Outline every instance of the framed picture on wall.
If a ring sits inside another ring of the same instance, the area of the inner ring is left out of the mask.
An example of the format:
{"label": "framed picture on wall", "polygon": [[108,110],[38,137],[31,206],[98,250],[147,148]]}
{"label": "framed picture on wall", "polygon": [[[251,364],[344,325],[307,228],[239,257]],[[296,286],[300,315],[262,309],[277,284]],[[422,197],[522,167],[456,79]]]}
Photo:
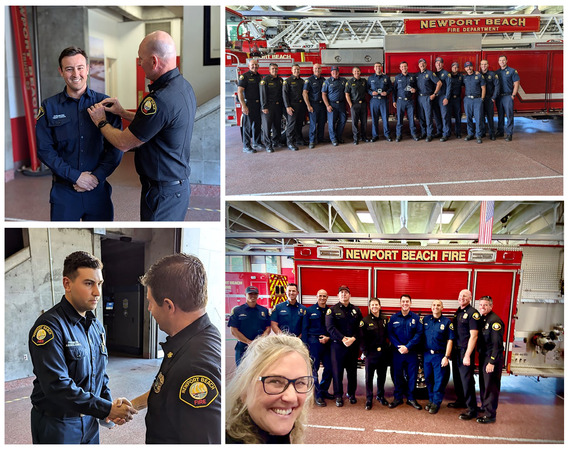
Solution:
{"label": "framed picture on wall", "polygon": [[204,66],[216,65],[220,65],[220,6],[204,6]]}

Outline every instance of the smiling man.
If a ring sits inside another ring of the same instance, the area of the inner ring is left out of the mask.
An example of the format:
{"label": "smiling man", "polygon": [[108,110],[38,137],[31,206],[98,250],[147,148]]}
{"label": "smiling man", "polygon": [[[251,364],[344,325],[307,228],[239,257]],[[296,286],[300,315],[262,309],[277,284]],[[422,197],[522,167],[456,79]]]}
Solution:
{"label": "smiling man", "polygon": [[36,378],[33,384],[31,422],[33,444],[99,444],[99,420],[113,421],[120,425],[130,420],[136,412],[125,398],[113,402],[108,384],[109,379],[106,373],[107,353],[104,328],[93,313],[101,297],[101,289],[103,282],[101,261],[87,252],[78,251],[71,254],[64,260],[63,277],[64,295],[61,302],[40,316],[30,331],[29,348]]}
{"label": "smiling man", "polygon": [[[62,92],[43,101],[36,119],[36,136],[38,148],[38,158],[52,170],[53,180],[50,196],[50,220],[55,221],[112,221],[114,216],[110,185],[106,180],[120,163],[122,153],[105,140],[90,119],[87,108],[109,97],[87,88],[87,78],[89,74],[89,67],[85,51],[76,47],[67,47],[59,56],[59,73],[66,85]],[[120,117],[107,112],[104,118],[115,127],[121,127]]]}

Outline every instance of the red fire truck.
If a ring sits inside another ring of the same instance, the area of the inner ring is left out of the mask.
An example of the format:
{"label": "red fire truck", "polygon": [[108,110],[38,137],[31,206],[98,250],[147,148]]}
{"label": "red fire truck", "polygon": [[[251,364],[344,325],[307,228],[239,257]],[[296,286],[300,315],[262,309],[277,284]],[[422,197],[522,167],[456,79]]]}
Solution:
{"label": "red fire truck", "polygon": [[259,291],[258,304],[266,307],[271,310],[277,304],[286,300],[287,276],[278,274],[264,273],[232,272],[226,272],[226,304],[225,313],[228,318],[232,310],[235,306],[242,305],[245,301],[245,291],[248,286],[253,286],[257,287]]}
{"label": "red fire truck", "polygon": [[[351,293],[351,302],[362,309],[363,316],[368,314],[367,301],[373,297],[380,298],[383,315],[388,316],[399,310],[399,298],[403,293],[412,296],[412,310],[422,315],[431,314],[431,302],[435,299],[443,300],[444,315],[452,315],[458,306],[457,298],[461,289],[469,289],[473,294],[473,305],[478,308],[477,298],[489,294],[494,300],[494,310],[505,322],[506,359],[505,369],[507,373],[547,376],[563,376],[563,305],[559,286],[562,275],[563,247],[509,246],[478,245],[474,246],[445,246],[435,245],[421,246],[354,244],[336,245],[296,245],[294,258],[296,279],[299,286],[301,304],[313,304],[319,288],[329,291],[329,304],[335,304],[339,285],[348,285]],[[550,298],[555,303],[544,308],[544,300],[531,300],[531,293],[538,290],[531,284],[545,277],[540,271],[549,266],[548,274],[554,278],[550,294],[541,296]],[[525,288],[520,288],[524,253],[529,254],[526,269],[530,281]],[[531,341],[550,338],[550,344],[538,346]],[[550,357],[546,356],[545,348],[552,350]],[[538,319],[536,306],[543,311]],[[518,324],[522,330],[515,330]]]}
{"label": "red fire truck", "polygon": [[[399,63],[407,60],[410,72],[416,72],[418,58],[425,58],[429,69],[434,69],[435,57],[444,57],[445,67],[449,72],[452,61],[458,62],[462,71],[465,61],[471,61],[477,69],[482,59],[489,60],[491,70],[498,69],[498,57],[504,53],[508,58],[508,65],[517,69],[521,82],[514,106],[516,115],[547,117],[563,114],[563,16],[518,16],[518,26],[486,27],[465,26],[466,17],[484,23],[489,20],[501,24],[501,16],[487,15],[458,17],[445,17],[445,25],[432,17],[411,19],[387,17],[353,18],[308,18],[295,21],[270,39],[261,30],[254,38],[249,32],[243,35],[239,48],[226,48],[226,125],[241,125],[241,108],[236,97],[238,76],[248,70],[246,59],[256,54],[260,62],[260,74],[268,74],[268,63],[278,62],[281,77],[288,77],[291,63],[296,62],[301,65],[301,78],[312,75],[312,63],[322,63],[324,76],[328,78],[332,64],[340,67],[340,76],[351,77],[352,66],[359,65],[363,76],[372,75],[374,62],[382,62],[386,73],[393,78],[399,73]],[[421,24],[422,20],[437,23],[427,33]],[[525,26],[519,27],[523,19]],[[513,21],[514,17],[504,16]],[[255,27],[256,22],[248,21]]]}

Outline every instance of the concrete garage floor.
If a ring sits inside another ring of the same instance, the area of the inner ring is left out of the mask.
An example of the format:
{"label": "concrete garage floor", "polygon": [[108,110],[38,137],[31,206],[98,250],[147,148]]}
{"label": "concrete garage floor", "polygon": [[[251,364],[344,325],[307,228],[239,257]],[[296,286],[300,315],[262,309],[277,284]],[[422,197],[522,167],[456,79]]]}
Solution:
{"label": "concrete garage floor", "polygon": [[[556,393],[563,390],[563,379],[538,379],[528,377],[503,376],[496,423],[485,425],[473,421],[462,421],[457,416],[463,411],[444,407],[455,398],[452,381],[448,384],[442,408],[436,415],[431,415],[424,410],[418,411],[406,404],[393,409],[383,406],[375,400],[371,411],[365,411],[364,368],[358,368],[357,404],[352,405],[346,400],[342,408],[336,407],[333,400],[327,400],[327,407],[312,406],[309,416],[309,425],[305,440],[306,444],[520,444],[564,444],[564,398]],[[234,358],[235,340],[228,331],[226,337],[226,371],[228,380],[235,367]],[[394,389],[392,379],[388,373],[385,388],[386,398],[392,402]],[[420,404],[425,405],[428,400],[418,399]],[[478,388],[478,377],[475,384]]]}
{"label": "concrete garage floor", "polygon": [[[162,359],[153,360],[115,356],[109,358],[107,373],[110,379],[109,383],[113,397],[125,397],[131,399],[149,390],[159,369]],[[5,444],[32,444],[30,425],[30,419],[31,403],[29,397],[32,391],[32,384],[35,377],[28,378],[5,383]],[[146,431],[144,419],[147,411],[143,410],[136,415],[132,421],[122,426],[117,426],[112,429],[100,428],[100,443],[105,444],[144,444]]]}
{"label": "concrete garage floor", "polygon": [[[50,221],[50,214],[49,193],[51,188],[52,180],[51,175],[36,177],[25,176],[17,172],[12,180],[5,183],[5,217],[7,221],[31,220],[36,221]],[[134,152],[127,152],[123,157],[120,165],[108,179],[113,189],[112,198],[115,211],[115,221],[139,221],[140,182],[134,166]],[[193,185],[188,210],[184,221],[220,221],[220,196],[219,187],[209,186]]]}
{"label": "concrete garage floor", "polygon": [[[354,147],[351,136],[351,124],[347,123],[343,136],[346,143],[334,148],[328,140],[328,131],[324,131],[327,142],[309,150],[308,146],[302,146],[299,151],[293,152],[286,147],[278,148],[272,155],[262,151],[255,154],[243,154],[239,127],[226,128],[226,195],[400,195],[413,196],[484,195],[563,195],[563,127],[561,119],[540,120],[518,117],[515,121],[515,130],[512,143],[499,138],[494,142],[485,137],[482,144],[453,137],[443,144],[436,139],[429,143],[411,140],[408,125],[404,123],[403,139],[400,143],[381,140],[374,143],[362,143]],[[390,127],[393,139],[395,132],[395,122],[391,119]],[[308,139],[308,125],[303,128],[304,137]],[[463,123],[463,138],[467,135]],[[367,129],[370,134],[370,120]]]}

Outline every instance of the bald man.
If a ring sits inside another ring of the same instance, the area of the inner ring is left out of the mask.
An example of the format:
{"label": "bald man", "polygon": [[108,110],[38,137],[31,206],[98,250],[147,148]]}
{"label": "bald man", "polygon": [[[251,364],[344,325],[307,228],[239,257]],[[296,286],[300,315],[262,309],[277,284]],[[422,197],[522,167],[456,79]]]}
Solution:
{"label": "bald man", "polygon": [[[190,83],[182,77],[176,65],[176,48],[172,38],[167,32],[157,31],[146,36],[140,44],[138,52],[138,63],[144,71],[146,78],[153,82],[149,86],[149,93],[139,105],[136,113],[125,110],[116,98],[107,99],[89,108],[89,113],[93,122],[97,125],[106,139],[123,152],[135,148],[135,165],[141,181],[140,216],[141,221],[183,221],[187,212],[190,195],[189,177],[190,173],[190,146],[196,108],[196,98]],[[110,125],[105,119],[106,110],[132,122],[124,131]]]}

